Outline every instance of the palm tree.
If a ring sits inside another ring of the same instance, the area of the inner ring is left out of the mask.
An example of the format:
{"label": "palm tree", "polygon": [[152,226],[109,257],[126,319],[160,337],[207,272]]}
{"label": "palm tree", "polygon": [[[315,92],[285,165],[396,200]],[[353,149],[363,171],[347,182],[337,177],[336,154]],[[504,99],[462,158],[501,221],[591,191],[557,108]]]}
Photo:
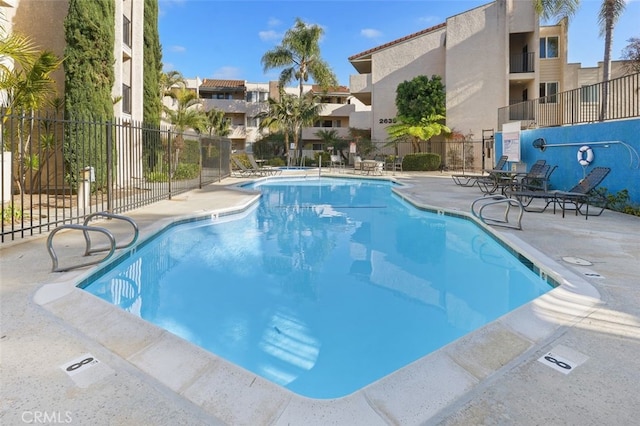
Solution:
{"label": "palm tree", "polygon": [[293,132],[293,126],[292,121],[294,96],[286,94],[282,94],[278,100],[271,98],[268,99],[268,110],[258,114],[257,117],[261,119],[259,124],[260,130],[267,129],[271,132],[282,132],[284,136],[285,150],[285,154],[289,160],[289,144],[290,136]]}
{"label": "palm tree", "polygon": [[[6,102],[5,113],[3,117],[3,124],[11,114],[19,114],[19,124],[16,128],[17,132],[17,174],[14,178],[21,193],[24,189],[27,170],[38,170],[40,166],[40,157],[36,154],[30,154],[31,137],[34,133],[34,121],[33,116],[37,110],[46,105],[55,93],[54,81],[51,77],[51,73],[58,68],[62,61],[53,53],[49,51],[43,51],[31,58],[30,55],[20,58],[22,62],[17,68],[10,71],[2,71],[1,88],[5,90]],[[28,126],[23,122],[28,120]]]}
{"label": "palm tree", "polygon": [[174,90],[176,86],[182,88],[186,87],[186,83],[184,78],[180,72],[173,70],[175,71],[164,72],[160,75],[160,79],[159,83],[161,94],[160,92],[161,97],[168,96],[175,98],[176,94],[175,90]]}
{"label": "palm tree", "polygon": [[212,136],[215,135],[224,137],[229,135],[231,131],[229,121],[225,119],[224,115],[225,115],[224,111],[214,108],[212,108],[204,113],[206,116],[205,129],[211,137]]}
{"label": "palm tree", "polygon": [[533,0],[535,10],[543,19],[548,20],[556,17],[569,19],[574,16],[579,8],[580,0]]}
{"label": "palm tree", "polygon": [[599,14],[600,35],[604,35],[605,40],[604,51],[604,63],[602,91],[602,101],[600,115],[600,121],[605,120],[607,113],[609,88],[608,81],[610,80],[611,66],[611,53],[613,33],[614,26],[625,9],[626,4],[626,0],[603,0]]}
{"label": "palm tree", "polygon": [[261,60],[265,72],[274,68],[284,68],[281,72],[279,81],[281,89],[295,79],[299,84],[299,98],[303,97],[303,83],[308,81],[310,77],[323,88],[337,86],[337,78],[327,63],[321,58],[320,53],[319,41],[324,32],[322,28],[317,25],[309,25],[303,22],[300,18],[296,18],[295,26],[286,32],[280,45],[264,54]]}
{"label": "palm tree", "polygon": [[293,113],[291,117],[291,121],[293,130],[293,138],[294,146],[297,150],[301,161],[302,161],[302,153],[303,145],[300,140],[303,127],[310,127],[318,117],[322,110],[323,106],[317,102],[315,97],[306,96],[301,98],[297,97],[293,97]]}
{"label": "palm tree", "polygon": [[187,89],[183,87],[175,92],[175,98],[177,102],[177,109],[172,109],[166,106],[163,109],[168,118],[169,122],[173,125],[176,132],[173,149],[175,150],[174,163],[173,170],[176,170],[178,164],[180,151],[184,148],[184,132],[189,129],[192,129],[199,133],[207,128],[207,115],[201,110],[202,103],[195,92]]}
{"label": "palm tree", "polygon": [[342,151],[348,147],[348,142],[339,136],[338,135],[338,131],[334,129],[328,130],[323,130],[316,131],[315,135],[322,141],[324,146],[329,146],[333,147],[334,151],[338,153],[343,159],[346,159]]}
{"label": "palm tree", "polygon": [[413,153],[420,152],[420,148],[419,141],[428,141],[431,137],[445,133],[449,133],[452,131],[445,125],[441,123],[445,116],[434,114],[430,116],[421,118],[418,122],[411,121],[401,116],[398,118],[398,122],[391,125],[386,128],[387,132],[392,140],[391,144],[397,144],[397,142],[408,139],[412,143]]}

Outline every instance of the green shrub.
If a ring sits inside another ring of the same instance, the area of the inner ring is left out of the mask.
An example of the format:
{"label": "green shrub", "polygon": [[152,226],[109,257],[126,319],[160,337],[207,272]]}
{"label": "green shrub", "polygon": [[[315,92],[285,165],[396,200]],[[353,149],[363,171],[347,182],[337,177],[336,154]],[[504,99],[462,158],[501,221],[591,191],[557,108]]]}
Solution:
{"label": "green shrub", "polygon": [[1,210],[2,216],[2,223],[11,223],[20,221],[23,217],[23,210],[20,208],[16,208],[13,203],[11,203],[5,207]]}
{"label": "green shrub", "polygon": [[174,174],[174,179],[179,180],[193,179],[198,177],[200,172],[199,164],[195,164],[179,163]]}
{"label": "green shrub", "polygon": [[608,192],[608,191],[605,187],[601,187],[596,190],[606,197],[607,201],[607,208],[611,210],[628,214],[636,216],[640,216],[640,206],[634,205],[630,202],[629,194],[627,189],[623,189],[618,192],[614,194]]}
{"label": "green shrub", "polygon": [[180,161],[186,163],[197,164],[200,160],[200,145],[198,140],[186,139],[184,141],[184,147],[180,155]]}
{"label": "green shrub", "polygon": [[286,165],[286,164],[283,158],[279,157],[275,157],[269,160],[268,160],[267,164],[271,166],[278,167],[282,167]]}
{"label": "green shrub", "polygon": [[319,159],[321,158],[322,163],[323,167],[325,165],[329,165],[330,163],[330,153],[322,151],[318,152],[314,152],[314,164],[318,164]]}
{"label": "green shrub", "polygon": [[441,165],[441,157],[439,154],[431,153],[416,153],[414,154],[409,154],[404,157],[402,166],[404,171],[432,171],[439,170]]}
{"label": "green shrub", "polygon": [[154,171],[147,173],[146,180],[149,182],[167,182],[169,179],[167,174],[163,172],[159,172]]}

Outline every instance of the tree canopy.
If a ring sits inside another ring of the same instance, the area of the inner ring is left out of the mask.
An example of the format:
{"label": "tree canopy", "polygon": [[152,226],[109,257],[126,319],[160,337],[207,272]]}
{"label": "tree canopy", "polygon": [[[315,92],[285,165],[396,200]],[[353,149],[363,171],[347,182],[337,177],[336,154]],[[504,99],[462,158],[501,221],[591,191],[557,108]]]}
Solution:
{"label": "tree canopy", "polygon": [[321,87],[326,88],[338,85],[337,79],[330,67],[322,58],[319,45],[319,41],[324,32],[320,26],[307,24],[297,17],[294,27],[288,30],[285,34],[280,45],[264,54],[261,60],[265,72],[274,68],[283,68],[280,74],[279,82],[281,89],[294,80],[299,82],[299,98],[303,97],[303,84],[308,81],[310,77]]}
{"label": "tree canopy", "polygon": [[113,0],[94,0],[89,2],[82,0],[69,0],[68,12],[64,23],[66,42],[64,66],[65,70],[65,111],[68,117],[75,119],[106,120],[113,118],[113,109],[112,90],[115,80],[114,64],[115,24],[115,6]]}
{"label": "tree canopy", "polygon": [[640,72],[640,38],[634,38],[627,39],[628,44],[623,50],[622,54],[622,58],[628,61],[630,61],[627,65],[629,72],[634,73]]}
{"label": "tree canopy", "polygon": [[160,77],[162,73],[162,53],[158,30],[158,0],[145,0],[144,7],[144,31],[143,35],[144,43],[143,60],[144,64],[143,69],[143,76],[144,80],[143,91],[143,121],[148,125],[159,126],[161,117],[162,107],[162,97],[160,94]]}
{"label": "tree canopy", "polygon": [[399,84],[396,90],[396,97],[395,101],[397,110],[397,115],[404,118],[405,122],[413,122],[418,123],[423,118],[435,115],[439,115],[444,116],[446,112],[446,97],[445,88],[439,75],[433,75],[430,80],[427,76],[421,75],[409,81],[405,81]]}

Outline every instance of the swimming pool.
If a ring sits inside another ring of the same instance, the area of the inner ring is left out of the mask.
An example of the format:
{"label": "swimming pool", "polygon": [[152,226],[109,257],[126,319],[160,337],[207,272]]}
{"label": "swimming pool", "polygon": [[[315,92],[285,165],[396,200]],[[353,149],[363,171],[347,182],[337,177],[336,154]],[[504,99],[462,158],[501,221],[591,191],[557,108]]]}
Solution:
{"label": "swimming pool", "polygon": [[195,221],[168,228],[109,271],[95,274],[83,284],[85,289],[208,350],[301,395],[316,398],[334,398],[351,393],[487,323],[551,289],[548,284],[471,221],[418,210],[391,193],[391,182],[354,179],[272,179],[260,181],[257,186],[263,193],[260,203],[241,216]]}

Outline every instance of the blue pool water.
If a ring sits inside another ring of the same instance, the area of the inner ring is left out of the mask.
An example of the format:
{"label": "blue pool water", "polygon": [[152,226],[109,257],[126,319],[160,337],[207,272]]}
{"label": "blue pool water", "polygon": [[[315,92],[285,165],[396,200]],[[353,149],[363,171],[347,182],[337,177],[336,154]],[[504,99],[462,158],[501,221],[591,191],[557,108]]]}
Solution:
{"label": "blue pool water", "polygon": [[392,183],[372,180],[315,178],[302,180],[274,179],[261,182],[256,188],[263,192],[259,204],[238,216],[188,222],[168,228],[109,271],[99,273],[82,285],[86,290],[294,392],[312,398],[336,398],[351,393],[474,330],[550,290],[551,286],[470,221],[415,209],[391,192]]}

